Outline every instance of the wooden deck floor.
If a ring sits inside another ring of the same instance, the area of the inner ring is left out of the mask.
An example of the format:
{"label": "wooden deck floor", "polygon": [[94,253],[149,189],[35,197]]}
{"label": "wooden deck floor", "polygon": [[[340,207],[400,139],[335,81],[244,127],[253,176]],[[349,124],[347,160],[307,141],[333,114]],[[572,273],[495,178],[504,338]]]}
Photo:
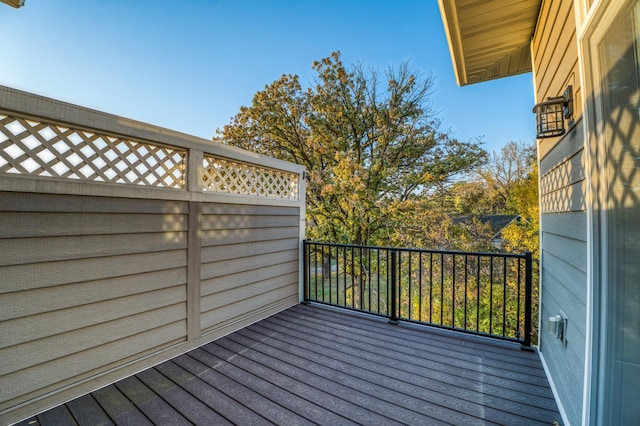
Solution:
{"label": "wooden deck floor", "polygon": [[116,424],[129,425],[236,424],[247,425],[346,424],[382,425],[405,424],[425,425],[438,424],[466,424],[549,425],[561,419],[537,354],[520,350],[519,346],[452,332],[445,332],[407,325],[390,325],[384,320],[311,305],[299,305],[179,357],[24,421],[20,425],[83,425]]}

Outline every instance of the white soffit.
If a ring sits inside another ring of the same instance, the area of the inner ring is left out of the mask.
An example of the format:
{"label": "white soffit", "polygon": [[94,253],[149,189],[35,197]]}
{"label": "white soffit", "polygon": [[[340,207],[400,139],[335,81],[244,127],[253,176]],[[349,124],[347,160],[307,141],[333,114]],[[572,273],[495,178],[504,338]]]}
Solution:
{"label": "white soffit", "polygon": [[461,86],[523,73],[531,72],[530,42],[533,36],[542,0],[438,0],[440,10],[448,42],[457,82]]}

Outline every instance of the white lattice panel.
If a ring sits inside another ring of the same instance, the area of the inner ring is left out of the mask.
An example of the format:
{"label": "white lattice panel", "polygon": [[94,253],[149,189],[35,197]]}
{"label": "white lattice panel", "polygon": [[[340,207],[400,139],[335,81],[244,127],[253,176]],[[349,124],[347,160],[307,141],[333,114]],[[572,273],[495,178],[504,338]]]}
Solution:
{"label": "white lattice panel", "polygon": [[80,180],[170,188],[183,188],[185,184],[186,151],[93,132],[4,115],[0,115],[0,173],[75,179]]}
{"label": "white lattice panel", "polygon": [[272,198],[278,198],[295,200],[298,196],[298,175],[281,171],[216,158],[209,156],[205,156],[203,162],[204,174],[203,178],[205,191],[260,196]]}

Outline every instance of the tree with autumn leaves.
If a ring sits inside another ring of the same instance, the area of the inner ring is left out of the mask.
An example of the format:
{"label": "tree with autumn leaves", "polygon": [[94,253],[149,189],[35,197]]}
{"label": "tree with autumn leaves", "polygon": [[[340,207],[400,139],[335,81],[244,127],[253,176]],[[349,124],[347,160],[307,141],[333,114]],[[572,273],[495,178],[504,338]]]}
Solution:
{"label": "tree with autumn leaves", "polygon": [[413,72],[406,63],[388,70],[384,76],[359,64],[347,69],[343,64],[339,52],[314,63],[313,68],[317,75],[313,86],[303,90],[297,75],[284,75],[254,95],[251,106],[245,107],[219,132],[215,140],[303,165],[307,168],[307,200],[308,238],[324,241],[365,245],[387,244],[417,224],[407,217],[407,212],[416,212],[425,196],[437,188],[451,185],[456,178],[478,167],[484,162],[486,154],[479,143],[459,141],[439,129],[439,121],[431,108],[429,97],[433,89],[433,79]]}
{"label": "tree with autumn leaves", "polygon": [[[439,120],[429,104],[434,79],[414,73],[406,63],[390,69],[382,76],[377,70],[367,69],[360,64],[348,68],[344,66],[338,52],[314,63],[315,83],[304,89],[296,75],[284,75],[255,94],[250,106],[244,107],[218,134],[214,140],[303,165],[307,170],[307,238],[317,241],[362,245],[377,245],[447,250],[490,251],[493,232],[488,224],[476,219],[482,214],[518,214],[522,220],[509,226],[503,233],[508,249],[518,252],[528,250],[537,253],[537,170],[531,166],[534,160],[532,147],[519,143],[509,143],[498,153],[487,154],[478,142],[461,142],[439,128]],[[368,252],[362,250],[342,266],[352,278],[342,297],[346,299],[349,292],[353,305],[360,305],[359,292],[377,271],[366,260]],[[324,252],[319,253],[322,264],[322,292],[329,291],[339,278],[331,279],[331,256]],[[455,218],[462,215],[476,217],[464,223],[456,222]],[[481,306],[489,305],[484,294]]]}
{"label": "tree with autumn leaves", "polygon": [[388,70],[382,77],[376,69],[367,69],[361,64],[345,68],[338,51],[312,64],[316,82],[305,90],[296,75],[284,75],[255,94],[250,106],[242,108],[218,134],[214,140],[303,165],[307,168],[307,238],[319,241],[365,245],[384,245],[472,251],[490,250],[491,229],[476,219],[463,226],[454,222],[455,215],[517,214],[524,219],[509,226],[503,234],[509,251],[538,253],[537,174],[535,167],[535,148],[525,143],[510,142],[498,152],[487,154],[478,142],[461,142],[439,128],[439,120],[429,104],[434,80],[412,71],[406,63]]}

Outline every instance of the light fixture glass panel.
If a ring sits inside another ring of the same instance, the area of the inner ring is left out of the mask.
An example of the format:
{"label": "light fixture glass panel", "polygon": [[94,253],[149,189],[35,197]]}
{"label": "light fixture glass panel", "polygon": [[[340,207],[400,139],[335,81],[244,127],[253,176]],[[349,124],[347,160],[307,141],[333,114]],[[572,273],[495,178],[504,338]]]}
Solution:
{"label": "light fixture glass panel", "polygon": [[565,102],[563,97],[559,98],[552,98],[545,102],[538,104],[534,107],[534,112],[536,115],[536,133],[537,138],[543,138],[560,136],[565,133],[563,107]]}

